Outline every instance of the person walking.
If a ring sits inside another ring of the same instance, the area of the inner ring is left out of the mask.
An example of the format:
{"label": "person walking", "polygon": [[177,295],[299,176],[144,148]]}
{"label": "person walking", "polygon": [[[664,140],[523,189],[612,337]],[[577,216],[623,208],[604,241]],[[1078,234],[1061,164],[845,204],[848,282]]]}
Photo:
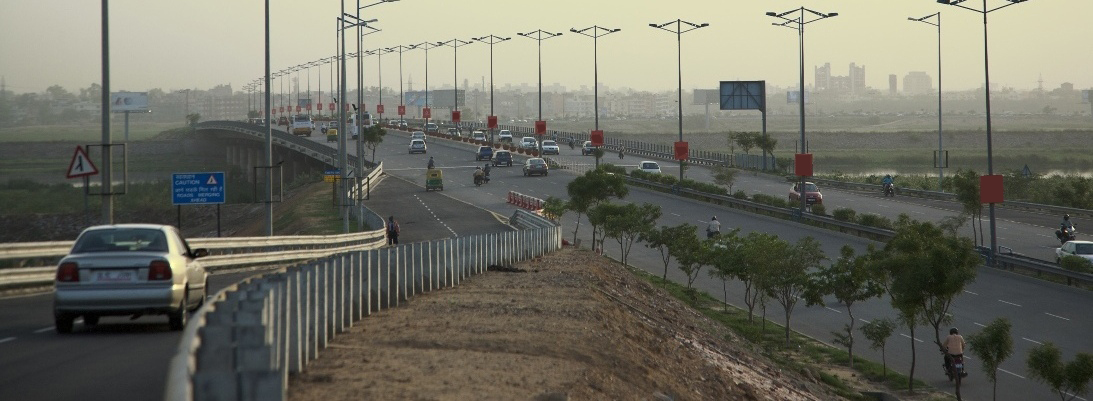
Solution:
{"label": "person walking", "polygon": [[398,223],[393,216],[389,216],[387,227],[388,240],[387,245],[399,245],[398,239],[400,232],[400,227]]}

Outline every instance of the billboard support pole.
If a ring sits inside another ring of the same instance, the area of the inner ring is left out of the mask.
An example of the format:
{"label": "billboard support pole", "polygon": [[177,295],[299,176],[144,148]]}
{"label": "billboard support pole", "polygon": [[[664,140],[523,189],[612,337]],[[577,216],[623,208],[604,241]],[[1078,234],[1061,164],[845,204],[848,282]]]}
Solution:
{"label": "billboard support pole", "polygon": [[129,121],[130,111],[127,110],[123,113],[125,114],[124,125],[124,132],[125,142],[129,142]]}

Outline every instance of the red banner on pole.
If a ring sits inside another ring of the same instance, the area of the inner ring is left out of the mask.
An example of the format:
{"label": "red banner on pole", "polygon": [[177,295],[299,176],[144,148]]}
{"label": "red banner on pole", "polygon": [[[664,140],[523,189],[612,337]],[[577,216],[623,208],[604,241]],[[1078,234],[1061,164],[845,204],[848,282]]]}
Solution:
{"label": "red banner on pole", "polygon": [[980,177],[980,197],[981,203],[1003,203],[1004,199],[1003,182],[1003,175],[984,175]]}
{"label": "red banner on pole", "polygon": [[299,113],[302,109],[302,107],[298,105],[296,107],[296,112]]}
{"label": "red banner on pole", "polygon": [[590,141],[593,146],[600,146],[604,145],[604,134],[602,130],[592,130],[590,136]]}
{"label": "red banner on pole", "polygon": [[545,135],[546,131],[546,122],[541,120],[535,122],[535,134],[539,136]]}
{"label": "red banner on pole", "polygon": [[280,106],[279,109],[279,113],[283,113],[284,111],[284,106]]}
{"label": "red banner on pole", "polygon": [[306,107],[307,112],[312,110],[312,106],[313,105],[309,104]]}
{"label": "red banner on pole", "polygon": [[359,106],[359,111],[364,112],[366,109],[366,104],[362,103]]}
{"label": "red banner on pole", "polygon": [[801,153],[799,154],[795,154],[795,163],[794,168],[796,176],[804,177],[813,176],[813,155],[808,153]]}
{"label": "red banner on pole", "polygon": [[487,118],[488,129],[496,129],[498,125],[497,122],[497,116],[492,116],[492,115]]}
{"label": "red banner on pole", "polygon": [[335,104],[333,103],[328,103],[329,107],[329,110],[334,111],[335,111]]}
{"label": "red banner on pole", "polygon": [[378,104],[377,107],[377,113],[379,114],[383,114],[384,112],[384,105],[382,104]]}
{"label": "red banner on pole", "polygon": [[323,110],[323,103],[319,102],[321,103],[317,103],[317,106],[319,111]]}
{"label": "red banner on pole", "polygon": [[344,106],[344,110],[348,112],[349,110],[350,112],[350,104],[346,103]]}
{"label": "red banner on pole", "polygon": [[399,105],[397,108],[397,113],[400,117],[401,116],[405,115],[405,106],[403,105]]}
{"label": "red banner on pole", "polygon": [[676,160],[688,160],[689,150],[688,143],[684,141],[674,142],[674,156]]}
{"label": "red banner on pole", "polygon": [[425,119],[431,118],[431,109],[427,107],[425,108],[423,108],[422,114],[423,118],[427,118]]}
{"label": "red banner on pole", "polygon": [[460,123],[461,119],[461,112],[459,111],[454,111],[453,110],[451,119],[453,123]]}

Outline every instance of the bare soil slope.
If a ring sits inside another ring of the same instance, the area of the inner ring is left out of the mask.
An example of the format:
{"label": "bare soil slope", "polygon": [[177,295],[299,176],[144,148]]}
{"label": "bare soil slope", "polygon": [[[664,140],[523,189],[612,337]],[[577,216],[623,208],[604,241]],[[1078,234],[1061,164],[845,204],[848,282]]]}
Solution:
{"label": "bare soil slope", "polygon": [[303,373],[290,378],[289,398],[296,401],[380,399],[384,400],[505,400],[526,399],[549,400],[665,399],[682,400],[839,400],[817,383],[776,366],[754,353],[747,343],[614,263],[590,252],[566,249],[537,260],[519,264],[519,272],[492,271],[469,279],[457,287],[417,296],[405,305],[370,316],[339,337]]}

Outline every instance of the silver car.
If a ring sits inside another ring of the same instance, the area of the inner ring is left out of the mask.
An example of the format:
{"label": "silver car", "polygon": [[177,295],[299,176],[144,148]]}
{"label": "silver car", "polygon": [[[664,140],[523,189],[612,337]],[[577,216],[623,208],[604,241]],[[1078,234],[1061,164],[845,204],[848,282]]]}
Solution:
{"label": "silver car", "polygon": [[72,331],[75,318],[82,315],[85,326],[95,326],[101,316],[120,315],[142,316],[167,314],[171,330],[182,330],[186,323],[188,312],[200,308],[208,294],[207,282],[208,274],[197,258],[209,255],[207,249],[192,249],[174,226],[148,224],[97,225],[86,229],[80,234],[68,255],[61,260],[56,271],[53,310],[57,333],[68,333]]}

